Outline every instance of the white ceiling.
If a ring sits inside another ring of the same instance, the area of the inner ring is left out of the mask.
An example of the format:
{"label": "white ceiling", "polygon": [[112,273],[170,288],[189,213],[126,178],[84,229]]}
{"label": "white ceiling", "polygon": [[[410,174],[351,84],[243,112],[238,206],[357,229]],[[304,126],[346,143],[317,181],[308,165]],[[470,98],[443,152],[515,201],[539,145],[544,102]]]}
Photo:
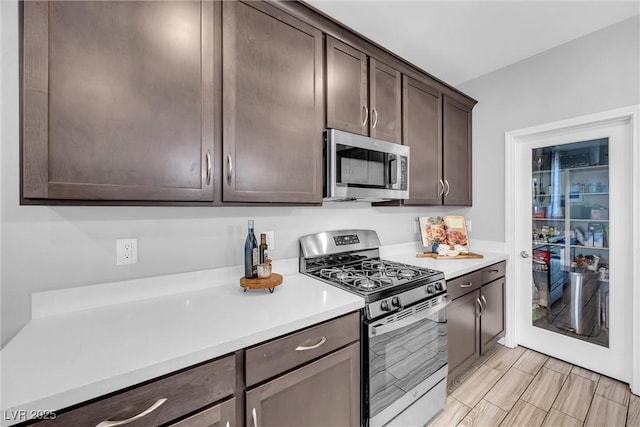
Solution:
{"label": "white ceiling", "polygon": [[343,0],[304,0],[312,6],[449,84],[457,85],[636,15],[640,14],[640,0],[615,1],[598,0],[586,1],[464,1]]}

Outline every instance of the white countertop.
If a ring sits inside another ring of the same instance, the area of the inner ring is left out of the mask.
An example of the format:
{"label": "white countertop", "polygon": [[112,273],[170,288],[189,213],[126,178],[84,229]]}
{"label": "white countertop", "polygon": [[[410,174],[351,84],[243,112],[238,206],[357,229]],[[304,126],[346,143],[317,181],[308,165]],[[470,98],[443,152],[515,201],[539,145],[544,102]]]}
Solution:
{"label": "white countertop", "polygon": [[[312,278],[296,273],[285,275],[283,283],[271,294],[266,290],[242,292],[237,281],[242,271],[238,268],[233,277],[219,277],[216,270],[162,276],[163,281],[173,281],[176,287],[193,287],[193,283],[204,280],[209,282],[209,288],[63,313],[32,319],[2,351],[2,425],[11,425],[25,419],[7,420],[18,410],[57,410],[217,357],[362,308],[365,302],[362,298]],[[130,282],[153,282],[153,277]],[[113,285],[121,287],[124,282]]]}
{"label": "white countertop", "polygon": [[[360,297],[317,280],[297,273],[297,259],[274,262],[274,271],[284,274],[284,281],[271,295],[267,290],[243,293],[237,282],[242,273],[240,266],[155,277],[33,294],[32,320],[1,351],[2,410],[1,425],[11,425],[25,420],[9,418],[19,410],[54,411],[265,341],[362,308],[365,301]],[[416,242],[380,248],[382,258],[443,271],[447,280],[507,259],[506,253],[471,249],[484,255],[483,259],[461,260],[437,260],[415,256],[425,249]]]}
{"label": "white countertop", "polygon": [[417,254],[425,251],[425,248],[418,242],[411,242],[409,243],[380,247],[380,254],[381,258],[412,265],[438,270],[443,272],[446,280],[450,280],[454,278],[485,267],[506,260],[508,257],[507,253],[498,250],[488,251],[481,245],[474,247],[473,242],[470,247],[470,251],[484,256],[480,259],[448,259],[418,258]]}

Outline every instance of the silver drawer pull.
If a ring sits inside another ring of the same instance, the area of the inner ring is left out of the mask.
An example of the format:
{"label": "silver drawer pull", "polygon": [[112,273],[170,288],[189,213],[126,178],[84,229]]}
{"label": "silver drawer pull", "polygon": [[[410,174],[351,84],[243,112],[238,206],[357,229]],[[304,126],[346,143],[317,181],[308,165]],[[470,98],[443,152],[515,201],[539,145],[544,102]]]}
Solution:
{"label": "silver drawer pull", "polygon": [[252,410],[252,414],[253,426],[256,427],[258,426],[257,421],[257,416],[256,409],[255,406]]}
{"label": "silver drawer pull", "polygon": [[319,342],[315,344],[310,346],[306,346],[300,345],[294,350],[298,351],[303,351],[312,350],[318,348],[324,344],[327,340],[324,336],[322,336]]}
{"label": "silver drawer pull", "polygon": [[474,285],[472,284],[474,283],[470,282],[464,285],[460,285],[461,288],[468,288]]}
{"label": "silver drawer pull", "polygon": [[491,274],[495,274],[499,273],[499,270],[495,269],[491,269],[493,270],[489,270],[488,273]]}
{"label": "silver drawer pull", "polygon": [[140,419],[154,411],[167,401],[167,397],[159,399],[152,405],[147,409],[137,415],[125,420],[115,421],[110,421],[106,420],[99,423],[96,427],[110,427],[123,425],[128,424]]}
{"label": "silver drawer pull", "polygon": [[228,420],[225,425],[226,427],[230,427],[230,423]]}

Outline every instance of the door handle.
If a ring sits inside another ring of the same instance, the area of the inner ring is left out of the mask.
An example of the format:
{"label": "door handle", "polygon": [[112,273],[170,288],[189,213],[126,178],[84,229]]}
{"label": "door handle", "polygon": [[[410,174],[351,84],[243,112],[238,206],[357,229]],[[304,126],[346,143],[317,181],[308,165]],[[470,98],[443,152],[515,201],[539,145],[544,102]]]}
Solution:
{"label": "door handle", "polygon": [[232,178],[233,164],[231,154],[227,155],[227,162],[228,166],[227,175],[227,181],[230,186],[232,182]]}
{"label": "door handle", "polygon": [[527,259],[525,258],[529,258],[531,256],[528,252],[524,251],[521,251],[520,254],[521,257]]}
{"label": "door handle", "polygon": [[439,190],[439,192],[438,197],[442,197],[445,191],[445,187],[444,183],[442,179],[439,179],[439,186],[441,186],[441,190]]}
{"label": "door handle", "polygon": [[374,108],[373,107],[372,112],[374,115],[372,126],[373,129],[375,129],[378,121],[378,114],[376,109]]}
{"label": "door handle", "polygon": [[486,299],[484,296],[484,295],[481,296],[481,300],[484,304],[484,308],[481,310],[481,314],[483,314],[486,310],[488,306]]}
{"label": "door handle", "polygon": [[476,317],[480,317],[482,314],[482,304],[479,298],[476,298],[475,303],[477,304]]}
{"label": "door handle", "polygon": [[446,185],[446,191],[444,195],[447,196],[448,196],[448,195],[450,191],[450,185],[446,179],[445,178],[444,182]]}
{"label": "door handle", "polygon": [[212,170],[211,155],[210,151],[207,151],[206,156],[206,169],[207,167],[206,174],[206,184],[209,185],[211,181]]}
{"label": "door handle", "polygon": [[369,114],[368,109],[366,105],[363,105],[364,119],[362,125],[362,127],[365,127],[367,123]]}

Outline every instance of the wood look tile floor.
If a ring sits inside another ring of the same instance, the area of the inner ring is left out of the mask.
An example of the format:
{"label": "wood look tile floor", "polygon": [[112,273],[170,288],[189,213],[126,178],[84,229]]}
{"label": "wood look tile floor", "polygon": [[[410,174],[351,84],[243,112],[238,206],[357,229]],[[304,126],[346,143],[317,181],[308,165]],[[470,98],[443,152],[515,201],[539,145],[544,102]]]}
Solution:
{"label": "wood look tile floor", "polygon": [[428,427],[472,427],[506,426],[527,427],[640,427],[640,397],[632,394],[628,385],[601,375],[522,347],[511,349],[501,346],[489,356],[480,361],[462,379],[450,384],[445,410]]}

